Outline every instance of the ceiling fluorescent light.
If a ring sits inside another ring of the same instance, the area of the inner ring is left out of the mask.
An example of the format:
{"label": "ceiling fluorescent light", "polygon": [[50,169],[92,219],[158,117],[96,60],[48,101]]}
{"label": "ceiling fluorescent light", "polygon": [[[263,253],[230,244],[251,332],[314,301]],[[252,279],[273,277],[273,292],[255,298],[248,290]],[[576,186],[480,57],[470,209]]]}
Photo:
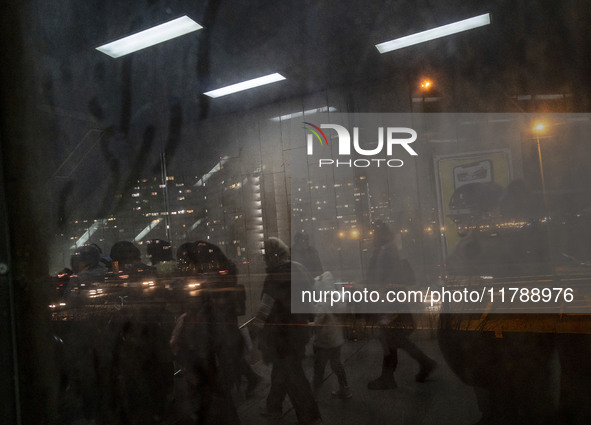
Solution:
{"label": "ceiling fluorescent light", "polygon": [[338,110],[333,107],[324,107],[320,107],[315,109],[308,110],[301,112],[296,112],[272,118],[269,120],[277,122],[290,119],[295,118],[301,117],[305,115],[311,115],[317,113],[330,112],[334,112]]}
{"label": "ceiling fluorescent light", "polygon": [[286,79],[282,75],[278,73],[268,75],[249,80],[239,83],[224,87],[204,93],[206,95],[210,97],[215,98],[227,95],[241,91],[264,85],[280,81]]}
{"label": "ceiling fluorescent light", "polygon": [[184,16],[123,38],[96,48],[98,50],[114,58],[117,58],[125,55],[157,44],[189,33],[204,28],[187,16]]}
{"label": "ceiling fluorescent light", "polygon": [[395,50],[414,45],[450,35],[490,24],[490,13],[481,15],[435,28],[382,43],[376,45],[376,47],[381,54]]}
{"label": "ceiling fluorescent light", "polygon": [[149,233],[162,221],[162,217],[154,220],[139,233],[134,239],[135,242],[139,242]]}

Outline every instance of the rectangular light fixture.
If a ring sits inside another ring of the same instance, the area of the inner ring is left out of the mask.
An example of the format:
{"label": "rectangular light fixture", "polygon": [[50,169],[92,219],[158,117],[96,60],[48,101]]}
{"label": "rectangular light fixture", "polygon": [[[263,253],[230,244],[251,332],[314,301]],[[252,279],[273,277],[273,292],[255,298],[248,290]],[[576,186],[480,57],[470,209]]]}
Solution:
{"label": "rectangular light fixture", "polygon": [[158,225],[162,220],[162,218],[157,218],[159,219],[152,220],[152,222],[141,231],[134,239],[135,243],[140,241]]}
{"label": "rectangular light fixture", "polygon": [[268,84],[280,81],[286,79],[280,73],[275,73],[249,80],[224,87],[204,93],[206,95],[210,97],[215,98],[227,95],[249,89]]}
{"label": "rectangular light fixture", "polygon": [[114,58],[117,58],[128,54],[157,44],[189,33],[204,28],[187,16],[184,16],[173,20],[134,34],[128,36],[107,44],[97,47],[96,49]]}
{"label": "rectangular light fixture", "polygon": [[108,220],[104,219],[103,219],[93,223],[83,235],[76,241],[75,245],[71,246],[71,249],[76,249],[85,244],[90,238],[99,228],[102,224],[103,226],[107,224]]}
{"label": "rectangular light fixture", "polygon": [[490,24],[490,13],[481,15],[428,30],[389,41],[378,44],[375,46],[381,54],[395,50],[414,45],[450,35]]}
{"label": "rectangular light fixture", "polygon": [[296,112],[272,118],[269,120],[277,122],[287,120],[317,113],[330,112],[334,112],[338,110],[333,107],[328,107],[321,107],[314,109],[308,110],[301,112]]}

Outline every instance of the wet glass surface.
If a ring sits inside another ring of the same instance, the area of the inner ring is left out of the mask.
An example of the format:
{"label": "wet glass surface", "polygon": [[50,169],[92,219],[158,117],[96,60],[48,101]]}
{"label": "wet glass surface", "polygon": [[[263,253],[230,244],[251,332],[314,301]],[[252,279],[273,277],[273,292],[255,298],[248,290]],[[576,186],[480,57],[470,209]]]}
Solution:
{"label": "wet glass surface", "polygon": [[[47,424],[335,423],[468,424],[588,424],[591,420],[589,291],[591,258],[589,135],[591,105],[589,8],[586,2],[516,1],[370,2],[218,1],[8,2],[0,15],[2,184],[0,196],[0,323],[2,423]],[[144,32],[137,38],[154,42],[138,51],[118,54],[103,45],[167,22],[184,30],[159,42]],[[216,90],[268,75],[276,81],[217,97]],[[396,39],[400,49],[382,53],[378,44]]]}

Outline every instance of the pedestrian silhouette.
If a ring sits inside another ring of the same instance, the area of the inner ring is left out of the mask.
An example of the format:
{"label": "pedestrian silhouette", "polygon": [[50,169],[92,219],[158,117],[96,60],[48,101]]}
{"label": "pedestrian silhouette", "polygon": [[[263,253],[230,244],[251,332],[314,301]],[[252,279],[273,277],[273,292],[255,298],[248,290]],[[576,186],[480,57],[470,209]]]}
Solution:
{"label": "pedestrian silhouette", "polygon": [[[408,338],[414,329],[414,321],[412,315],[406,311],[405,305],[401,303],[399,313],[381,315],[378,320],[379,330],[379,338],[384,352],[381,375],[376,379],[368,383],[368,389],[373,390],[391,389],[397,386],[394,376],[398,363],[398,349],[406,351],[415,360],[419,363],[420,368],[415,377],[417,382],[424,382],[436,367],[436,362],[428,356]],[[401,259],[394,241],[394,236],[388,225],[380,221],[376,221],[374,228],[374,249],[369,261],[367,284],[381,290],[393,287],[403,288],[413,284],[414,277],[408,270],[409,266],[405,260]]]}
{"label": "pedestrian silhouette", "polygon": [[303,232],[298,232],[294,237],[294,243],[291,252],[291,260],[301,264],[306,268],[312,277],[320,276],[323,272],[323,269],[318,251],[314,247],[310,245],[308,233]]}
{"label": "pedestrian silhouette", "polygon": [[193,414],[197,419],[197,423],[239,424],[240,422],[231,394],[231,385],[238,377],[241,364],[242,342],[237,323],[237,316],[242,313],[243,295],[238,295],[237,278],[236,267],[216,245],[200,241],[191,245],[184,243],[180,258],[188,270],[192,270],[193,278],[199,281],[199,287],[195,296],[191,298],[187,311],[178,319],[170,341],[172,350],[177,362],[181,365],[192,405]]}
{"label": "pedestrian silhouette", "polygon": [[[324,380],[324,373],[326,365],[329,361],[331,369],[337,378],[339,386],[338,390],[332,392],[333,397],[343,399],[352,398],[352,393],[348,386],[346,373],[341,358],[341,348],[345,341],[343,328],[342,324],[337,315],[345,313],[346,304],[342,303],[337,303],[331,306],[329,301],[320,302],[315,305],[315,317],[314,319],[315,331],[313,346],[315,358],[314,365],[314,377],[313,382],[314,388],[319,388]],[[315,278],[314,290],[322,292],[335,290],[335,280],[330,272],[325,272]]]}
{"label": "pedestrian silhouette", "polygon": [[310,315],[291,314],[291,289],[293,285],[296,290],[312,290],[312,279],[303,266],[298,263],[290,261],[289,248],[281,240],[272,237],[265,241],[265,250],[264,257],[267,273],[264,284],[258,317],[265,322],[261,337],[260,346],[264,361],[272,364],[271,387],[265,406],[261,413],[276,422],[282,415],[282,406],[287,394],[295,410],[299,425],[321,423],[321,417],[309,383],[305,375],[302,364],[305,353],[305,347],[309,339],[308,322]]}

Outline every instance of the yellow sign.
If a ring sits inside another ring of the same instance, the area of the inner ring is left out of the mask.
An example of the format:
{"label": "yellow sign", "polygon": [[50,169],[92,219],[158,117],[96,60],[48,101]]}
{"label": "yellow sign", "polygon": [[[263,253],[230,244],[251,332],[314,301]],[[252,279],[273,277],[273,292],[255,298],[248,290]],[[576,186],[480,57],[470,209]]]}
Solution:
{"label": "yellow sign", "polygon": [[440,187],[441,210],[443,214],[444,227],[446,231],[446,246],[447,252],[451,252],[460,239],[456,229],[456,225],[450,217],[451,210],[450,201],[458,189],[466,185],[476,183],[494,183],[504,188],[511,181],[511,168],[510,155],[508,151],[491,151],[455,157],[438,158],[438,171]]}

